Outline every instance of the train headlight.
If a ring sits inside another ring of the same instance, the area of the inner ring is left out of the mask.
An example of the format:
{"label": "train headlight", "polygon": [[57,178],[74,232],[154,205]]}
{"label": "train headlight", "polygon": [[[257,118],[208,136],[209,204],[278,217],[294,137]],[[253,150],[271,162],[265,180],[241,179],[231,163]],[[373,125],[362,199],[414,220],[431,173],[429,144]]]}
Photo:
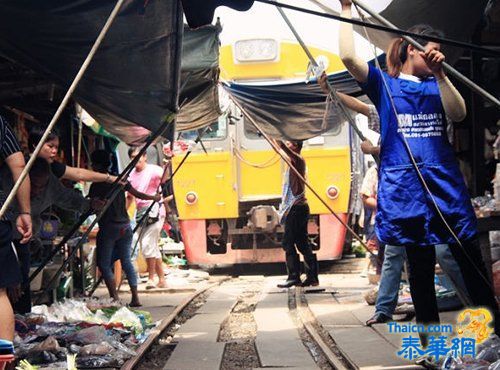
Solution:
{"label": "train headlight", "polygon": [[198,197],[196,193],[192,191],[187,193],[185,198],[186,202],[188,205],[192,205],[196,203],[198,199]]}
{"label": "train headlight", "polygon": [[241,40],[236,42],[234,48],[234,55],[237,62],[248,62],[271,61],[275,60],[279,54],[279,49],[277,41],[273,39],[250,39],[248,40]]}
{"label": "train headlight", "polygon": [[328,187],[326,191],[326,194],[328,198],[333,200],[338,198],[339,194],[339,190],[336,186],[332,185]]}

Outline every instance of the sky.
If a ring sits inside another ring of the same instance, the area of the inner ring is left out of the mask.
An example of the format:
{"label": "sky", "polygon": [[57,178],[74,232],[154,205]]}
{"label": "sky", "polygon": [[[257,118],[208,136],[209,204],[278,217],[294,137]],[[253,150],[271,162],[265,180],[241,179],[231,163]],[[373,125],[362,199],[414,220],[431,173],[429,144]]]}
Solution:
{"label": "sky", "polygon": [[[296,40],[274,6],[255,2],[251,9],[245,12],[239,12],[226,7],[219,7],[215,14],[214,21],[219,16],[223,29],[220,37],[222,45],[232,44],[237,40],[264,37],[276,38],[282,40]],[[285,9],[287,15],[296,29],[307,45],[315,46],[338,54],[338,21]],[[357,54],[368,60],[373,58],[373,50],[361,36],[356,34],[355,38]],[[325,12],[307,0],[279,0],[284,3],[323,12]],[[382,11],[393,0],[369,0],[369,5],[376,11]],[[321,0],[324,4],[339,12],[340,4],[338,0]]]}

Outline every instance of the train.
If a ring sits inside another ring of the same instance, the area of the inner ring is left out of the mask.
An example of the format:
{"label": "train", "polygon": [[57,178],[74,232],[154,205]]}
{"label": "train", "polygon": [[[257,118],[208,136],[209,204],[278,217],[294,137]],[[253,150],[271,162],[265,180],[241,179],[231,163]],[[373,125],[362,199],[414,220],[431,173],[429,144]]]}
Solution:
{"label": "train", "polygon": [[[173,186],[178,212],[180,228],[185,248],[185,254],[189,264],[208,267],[249,263],[268,263],[284,261],[284,253],[281,247],[283,227],[279,222],[276,210],[281,200],[282,183],[285,164],[266,141],[251,129],[243,116],[234,105],[229,104],[229,108],[213,123],[202,137],[202,145],[197,145],[174,177]],[[249,83],[296,79],[304,80],[307,60],[299,45],[289,41],[265,39],[260,40],[264,46],[258,49],[259,40],[245,40],[221,47],[220,54],[221,77],[227,80]],[[351,194],[351,165],[350,132],[346,124],[337,129],[305,141],[302,153],[306,161],[308,181],[342,220],[347,223]],[[311,212],[308,227],[309,239],[320,261],[341,259],[346,233],[344,227],[308,189],[306,193]],[[344,68],[338,56],[323,50],[310,48],[314,56],[325,61],[328,74]],[[179,141],[192,142],[199,135],[198,131],[177,133]],[[179,166],[183,158],[182,152],[173,158],[173,170]],[[260,57],[253,55],[248,50],[266,53]],[[276,49],[272,58],[272,44]]]}

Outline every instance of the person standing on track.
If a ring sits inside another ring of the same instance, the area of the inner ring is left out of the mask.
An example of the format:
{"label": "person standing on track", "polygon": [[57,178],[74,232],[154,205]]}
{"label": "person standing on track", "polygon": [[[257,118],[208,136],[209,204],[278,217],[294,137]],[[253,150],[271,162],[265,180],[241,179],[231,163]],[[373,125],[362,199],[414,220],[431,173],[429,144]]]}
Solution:
{"label": "person standing on track", "polygon": [[[286,257],[286,265],[288,273],[288,278],[284,283],[278,284],[278,288],[288,288],[294,286],[315,286],[319,285],[318,271],[318,264],[316,256],[313,252],[310,244],[308,238],[307,226],[309,217],[309,207],[305,194],[305,184],[294,171],[288,168],[286,172],[283,187],[282,200],[279,211],[280,217],[280,221],[284,226],[285,230],[283,238],[282,244]],[[275,142],[289,159],[293,167],[299,172],[303,178],[306,174],[306,164],[304,159],[301,155],[302,145],[302,141],[289,141],[285,143],[281,142]],[[296,249],[303,255],[306,274],[306,279],[302,282],[300,279],[300,258]]]}

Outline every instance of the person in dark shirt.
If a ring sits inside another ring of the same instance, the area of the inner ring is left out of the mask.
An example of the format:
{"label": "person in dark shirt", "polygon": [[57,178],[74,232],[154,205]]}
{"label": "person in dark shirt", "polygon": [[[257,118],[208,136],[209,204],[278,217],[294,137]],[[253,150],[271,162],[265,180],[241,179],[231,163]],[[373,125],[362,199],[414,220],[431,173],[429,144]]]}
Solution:
{"label": "person in dark shirt", "polygon": [[[277,286],[281,288],[288,288],[295,285],[310,286],[315,286],[319,285],[318,271],[318,264],[316,256],[313,252],[308,239],[307,225],[309,216],[309,208],[305,194],[305,184],[299,176],[292,170],[289,167],[286,172],[283,188],[282,201],[279,212],[280,216],[280,221],[284,226],[285,230],[283,238],[282,245],[286,255],[286,263],[288,274],[288,279],[283,283]],[[288,141],[286,144],[282,142],[276,142],[284,153],[289,159],[292,165],[300,174],[304,179],[306,174],[306,164],[304,159],[301,155],[302,141]],[[304,264],[306,272],[306,278],[302,283],[300,279],[300,258],[297,252],[297,248],[304,257]]]}
{"label": "person in dark shirt", "polygon": [[[112,183],[116,180],[116,176],[106,173],[101,173],[82,168],[74,167],[69,166],[61,162],[57,161],[57,157],[59,149],[59,137],[57,131],[53,130],[49,134],[38,156],[48,161],[50,165],[52,173],[58,178],[77,182],[81,181],[98,182],[103,182]],[[40,126],[34,126],[30,131],[28,139],[29,150],[32,152],[40,141],[44,133],[45,128]]]}
{"label": "person in dark shirt", "polygon": [[[31,238],[32,232],[30,201],[30,181],[27,177],[22,183],[18,190],[16,196],[19,207],[18,217],[6,216],[0,220],[0,339],[4,339],[12,341],[14,337],[14,317],[12,307],[7,294],[7,290],[18,286],[21,281],[21,273],[16,258],[15,254],[11,246],[13,228],[11,222],[15,223],[16,229],[19,233],[22,240],[26,242]],[[0,115],[0,162],[11,171],[9,175],[14,182],[18,180],[25,166],[25,162],[17,140],[4,118]],[[12,187],[0,189],[0,205],[1,207],[4,203]]]}
{"label": "person in dark shirt", "polygon": [[[138,295],[137,286],[137,274],[131,260],[131,249],[133,234],[129,217],[126,210],[126,203],[125,190],[140,199],[159,201],[161,200],[161,194],[150,195],[139,192],[127,183],[115,198],[99,221],[99,231],[97,235],[96,245],[97,251],[97,263],[106,284],[110,297],[115,300],[119,300],[116,283],[112,269],[114,261],[120,260],[122,267],[126,274],[132,295],[130,306],[135,307],[141,306]],[[92,168],[99,173],[107,173],[111,163],[110,154],[106,151],[102,150],[98,150],[91,153]],[[101,183],[93,183],[90,188],[89,195],[93,197],[105,198],[114,185],[103,182]]]}
{"label": "person in dark shirt", "polygon": [[[90,209],[99,210],[104,204],[103,200],[96,199],[85,199],[80,192],[64,186],[55,175],[51,173],[49,164],[44,158],[36,158],[29,172],[31,184],[30,194],[31,212],[33,235],[36,237],[40,230],[42,222],[41,216],[44,211],[53,205],[55,205],[63,209],[83,213]],[[13,236],[13,240],[21,270],[22,280],[20,294],[10,294],[11,298],[11,302],[16,313],[25,314],[31,312],[31,301],[29,280],[30,260],[30,251],[28,242],[22,240],[23,238],[18,231],[14,230]],[[0,185],[2,189],[7,189],[12,188],[13,184],[9,168],[3,167],[0,170]],[[21,213],[18,202],[13,202],[9,210],[9,217],[12,221]],[[16,289],[9,289],[9,292],[18,292],[17,286]]]}

